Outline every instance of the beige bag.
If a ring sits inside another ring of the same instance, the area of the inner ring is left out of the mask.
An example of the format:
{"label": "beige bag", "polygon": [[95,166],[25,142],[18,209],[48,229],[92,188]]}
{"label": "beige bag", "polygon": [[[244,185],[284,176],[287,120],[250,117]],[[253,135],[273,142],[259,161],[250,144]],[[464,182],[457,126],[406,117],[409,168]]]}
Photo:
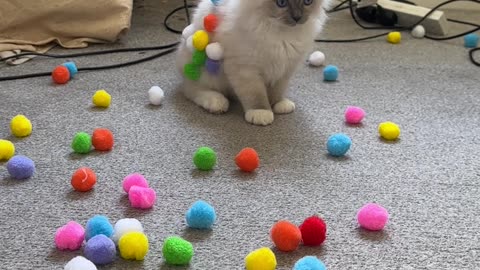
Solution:
{"label": "beige bag", "polygon": [[[114,42],[129,30],[131,21],[133,0],[0,0],[0,59],[25,51],[30,51],[42,53],[46,52],[57,44],[65,48],[82,48],[87,47],[89,43],[101,43]],[[20,64],[32,58],[30,57],[9,62],[9,64]]]}

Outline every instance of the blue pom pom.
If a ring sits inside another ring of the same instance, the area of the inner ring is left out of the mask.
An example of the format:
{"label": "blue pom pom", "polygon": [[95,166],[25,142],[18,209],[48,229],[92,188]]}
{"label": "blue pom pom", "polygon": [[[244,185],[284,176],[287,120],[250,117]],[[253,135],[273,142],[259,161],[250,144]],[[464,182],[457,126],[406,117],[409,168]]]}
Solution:
{"label": "blue pom pom", "polygon": [[213,225],[216,219],[216,214],[214,209],[211,205],[204,201],[200,200],[193,204],[186,214],[186,220],[189,227],[197,229],[210,229]]}
{"label": "blue pom pom", "polygon": [[212,2],[215,6],[219,4],[220,0],[211,0]]}
{"label": "blue pom pom", "polygon": [[29,178],[34,174],[35,170],[35,165],[33,161],[29,158],[25,156],[19,155],[13,157],[8,161],[7,166],[7,170],[12,177],[16,179],[21,180]]}
{"label": "blue pom pom", "polygon": [[116,257],[116,248],[114,242],[109,238],[104,235],[97,235],[88,240],[85,246],[84,251],[85,257],[94,263],[94,264],[103,265],[110,263],[114,261]]}
{"label": "blue pom pom", "polygon": [[346,153],[350,148],[352,141],[347,135],[340,133],[330,136],[327,142],[327,149],[330,155],[341,157],[339,156],[344,156]]}
{"label": "blue pom pom", "polygon": [[325,265],[322,261],[317,258],[313,256],[305,256],[296,262],[294,266],[293,270],[326,270],[326,266]]}
{"label": "blue pom pom", "polygon": [[111,237],[113,234],[114,229],[113,228],[107,217],[99,215],[97,215],[88,220],[86,227],[86,231],[85,236],[87,241],[91,238],[97,235],[104,235],[107,237]]}
{"label": "blue pom pom", "polygon": [[469,34],[464,36],[464,46],[467,48],[473,48],[477,47],[479,40],[479,36],[477,34],[473,33]]}
{"label": "blue pom pom", "polygon": [[337,67],[332,65],[329,65],[325,67],[323,71],[324,79],[326,81],[336,81],[338,77],[338,74],[339,72]]}
{"label": "blue pom pom", "polygon": [[71,62],[67,62],[63,64],[62,65],[66,67],[67,67],[68,71],[69,69],[70,77],[74,77],[78,72],[78,70],[75,64],[76,63],[69,61]]}

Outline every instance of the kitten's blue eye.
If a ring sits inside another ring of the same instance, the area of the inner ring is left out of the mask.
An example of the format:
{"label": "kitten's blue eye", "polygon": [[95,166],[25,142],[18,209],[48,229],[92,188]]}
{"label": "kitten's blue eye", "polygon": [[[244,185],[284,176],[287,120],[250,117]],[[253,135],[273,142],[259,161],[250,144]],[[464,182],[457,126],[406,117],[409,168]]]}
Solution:
{"label": "kitten's blue eye", "polygon": [[304,4],[307,5],[311,5],[313,2],[313,0],[304,0]]}
{"label": "kitten's blue eye", "polygon": [[[277,6],[282,8],[287,6],[287,0],[276,0],[276,2]],[[303,1],[307,1],[309,0],[305,0]]]}

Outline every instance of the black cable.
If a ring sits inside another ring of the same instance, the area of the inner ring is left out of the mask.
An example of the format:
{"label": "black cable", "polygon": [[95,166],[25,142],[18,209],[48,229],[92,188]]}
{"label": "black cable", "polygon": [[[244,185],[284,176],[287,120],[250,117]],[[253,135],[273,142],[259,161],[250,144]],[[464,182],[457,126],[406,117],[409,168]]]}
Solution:
{"label": "black cable", "polygon": [[[177,30],[173,28],[168,25],[168,21],[172,15],[173,15],[177,12],[183,9],[188,10],[188,8],[191,8],[197,6],[195,5],[184,5],[186,6],[181,6],[176,8],[173,10],[168,14],[167,15],[164,20],[164,24],[165,28],[169,31],[177,34],[181,34],[182,32],[181,30]],[[190,20],[188,19],[187,21],[189,22]]]}
{"label": "black cable", "polygon": [[184,4],[186,16],[188,25],[191,23],[190,20],[190,16],[188,7],[187,0],[184,0]]}
{"label": "black cable", "polygon": [[474,58],[474,54],[475,52],[480,50],[480,47],[472,49],[469,52],[469,57],[472,63],[475,65],[480,67],[480,62],[478,61]]}
{"label": "black cable", "polygon": [[327,13],[331,13],[336,12],[347,8],[349,7],[342,7],[345,3],[349,2],[349,0],[345,0],[343,1],[331,9],[330,10],[326,10]]}

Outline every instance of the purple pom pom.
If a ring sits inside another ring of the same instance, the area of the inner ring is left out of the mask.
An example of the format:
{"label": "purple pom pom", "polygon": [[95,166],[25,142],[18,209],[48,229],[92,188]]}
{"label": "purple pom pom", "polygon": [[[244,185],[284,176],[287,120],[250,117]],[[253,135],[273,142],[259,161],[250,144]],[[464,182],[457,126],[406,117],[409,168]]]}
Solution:
{"label": "purple pom pom", "polygon": [[8,161],[7,165],[7,169],[9,173],[13,178],[21,180],[22,179],[26,179],[30,177],[34,174],[35,170],[35,165],[33,161],[29,158],[25,156],[19,155],[13,157]]}
{"label": "purple pom pom", "polygon": [[208,58],[206,62],[206,68],[209,73],[213,75],[214,75],[218,74],[220,67],[220,61],[216,61]]}
{"label": "purple pom pom", "polygon": [[95,264],[101,265],[108,264],[114,261],[116,257],[116,248],[114,242],[109,238],[104,235],[100,234],[93,237],[87,242],[84,249],[85,257],[91,261]]}

